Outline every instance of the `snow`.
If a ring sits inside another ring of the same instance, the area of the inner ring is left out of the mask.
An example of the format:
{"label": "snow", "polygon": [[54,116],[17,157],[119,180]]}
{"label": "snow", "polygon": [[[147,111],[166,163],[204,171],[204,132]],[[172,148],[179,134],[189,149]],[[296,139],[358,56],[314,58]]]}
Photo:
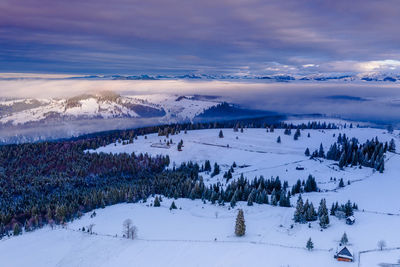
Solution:
{"label": "snow", "polygon": [[[186,120],[192,121],[194,117],[200,114],[205,110],[211,107],[215,106],[220,103],[213,101],[197,100],[190,96],[180,97],[179,95],[157,94],[150,95],[137,95],[132,97],[150,102],[159,104],[164,109],[167,114],[164,118],[169,122],[187,121]],[[178,98],[180,98],[178,102]]]}
{"label": "snow", "polygon": [[[81,117],[90,118],[99,117],[103,118],[124,117],[135,118],[140,116],[132,110],[123,105],[126,104],[133,104],[145,106],[158,109],[164,109],[167,114],[163,117],[163,121],[168,123],[184,121],[190,121],[205,110],[220,103],[218,102],[207,101],[194,99],[190,96],[186,97],[176,101],[179,96],[175,95],[157,94],[153,95],[121,96],[117,102],[101,100],[94,96],[84,99],[78,101],[78,105],[72,107],[68,107],[66,99],[40,99],[41,106],[14,112],[0,116],[0,124],[11,123],[14,125],[25,124],[29,122],[37,122],[46,119],[48,116],[56,114],[62,117],[73,118],[77,118]],[[30,103],[34,99],[21,99],[17,100],[12,100],[0,101],[0,105],[9,106],[19,103]]]}
{"label": "snow", "polygon": [[[317,221],[310,224],[296,224],[292,221],[294,209],[255,204],[250,207],[241,201],[233,210],[228,205],[220,206],[198,200],[180,199],[174,200],[179,209],[170,211],[169,208],[173,200],[164,197],[159,208],[150,206],[154,198],[149,198],[146,203],[124,203],[96,210],[97,215],[91,219],[90,213],[62,228],[51,230],[49,227],[0,241],[0,257],[10,266],[21,267],[34,262],[36,266],[226,266],[296,266],[303,267],[358,266],[358,253],[367,250],[373,251],[361,254],[360,266],[377,266],[381,263],[396,263],[400,254],[400,250],[376,251],[378,240],[385,240],[388,248],[400,247],[400,202],[398,196],[400,165],[400,154],[387,153],[385,173],[381,174],[369,168],[346,168],[340,171],[333,162],[326,160],[311,160],[303,155],[307,146],[312,152],[322,142],[326,152],[339,133],[344,133],[349,137],[357,137],[361,143],[376,136],[381,141],[388,141],[394,137],[399,148],[398,130],[391,134],[381,129],[367,128],[348,128],[335,130],[303,130],[298,141],[294,141],[293,136],[287,136],[278,128],[273,134],[263,129],[245,129],[243,133],[223,128],[224,138],[218,138],[219,129],[197,130],[170,136],[175,143],[168,149],[153,144],[164,143],[164,138],[154,134],[147,135],[147,140],[141,135],[133,144],[123,145],[119,143],[109,145],[90,152],[167,154],[175,164],[191,160],[202,164],[206,159],[220,164],[222,173],[211,178],[209,174],[201,173],[207,183],[225,182],[222,176],[235,160],[238,166],[249,165],[243,168],[235,167],[234,180],[242,173],[250,179],[263,174],[266,178],[279,175],[282,181],[287,180],[291,186],[298,179],[306,179],[309,173],[314,175],[322,192],[304,193],[303,199],[310,199],[317,208],[321,198],[327,198],[328,208],[332,202],[344,203],[349,199],[359,205],[359,211],[355,212],[356,223],[348,226],[345,222],[330,215],[330,227],[321,231]],[[355,253],[356,262],[350,263],[338,262],[333,257],[339,246],[339,240],[345,231],[349,239],[348,248]],[[246,222],[246,234],[243,238],[234,236],[234,225],[238,208],[243,208]],[[135,241],[122,238],[122,223],[128,217],[138,229],[138,237]],[[95,234],[91,235],[78,230],[93,223]],[[314,243],[315,251],[307,251],[304,246],[310,236]],[[344,188],[338,188],[338,182],[331,181],[330,177],[343,178],[346,184]],[[184,146],[182,152],[177,151],[176,146],[182,138]],[[302,171],[295,170],[297,164],[306,168]],[[275,141],[279,135],[283,141],[279,144]],[[295,203],[297,197],[292,197],[291,204]],[[347,186],[347,180],[353,181]],[[307,138],[307,132],[312,136]]]}

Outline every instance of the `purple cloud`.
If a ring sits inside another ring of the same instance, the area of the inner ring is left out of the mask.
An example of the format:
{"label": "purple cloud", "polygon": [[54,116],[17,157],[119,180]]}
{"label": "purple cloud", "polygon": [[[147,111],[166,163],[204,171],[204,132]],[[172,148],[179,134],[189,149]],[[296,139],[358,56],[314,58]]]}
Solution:
{"label": "purple cloud", "polygon": [[[400,60],[400,36],[398,27],[400,8],[396,0],[380,1],[365,0],[345,1],[311,1],[289,0],[284,1],[242,0],[165,1],[157,0],[137,1],[121,0],[109,1],[103,0],[71,1],[38,0],[2,0],[0,6],[0,60],[7,64],[1,64],[0,71],[109,72],[178,72],[193,71],[216,72],[235,72],[246,71],[262,73],[275,63],[302,71],[307,71],[304,65],[313,66],[307,70],[319,71],[340,70],[340,62],[358,62],[392,60]],[[344,71],[349,71],[347,66]]]}

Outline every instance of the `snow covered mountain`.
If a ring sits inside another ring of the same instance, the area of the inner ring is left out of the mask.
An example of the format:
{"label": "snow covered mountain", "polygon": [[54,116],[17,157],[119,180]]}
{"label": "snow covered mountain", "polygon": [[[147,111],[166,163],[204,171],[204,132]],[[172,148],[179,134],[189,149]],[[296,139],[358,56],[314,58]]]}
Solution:
{"label": "snow covered mountain", "polygon": [[193,80],[257,80],[267,82],[295,82],[297,81],[302,82],[313,81],[318,82],[331,81],[354,82],[399,82],[400,78],[400,74],[398,73],[375,72],[355,73],[313,73],[309,74],[293,73],[259,74],[260,75],[252,74],[245,75],[223,74],[192,74],[194,73],[179,75],[152,75],[148,74],[136,75],[97,75],[77,77],[72,77],[68,79],[90,79],[113,80]]}
{"label": "snow covered mountain", "polygon": [[191,120],[203,111],[220,103],[214,98],[201,98],[197,96],[155,95],[123,96],[110,92],[102,92],[94,94],[85,94],[66,99],[28,99],[8,100],[0,101],[0,124],[7,125],[22,125],[36,123],[44,123],[88,119],[132,118],[150,118],[159,117],[165,122],[176,122],[186,120]]}

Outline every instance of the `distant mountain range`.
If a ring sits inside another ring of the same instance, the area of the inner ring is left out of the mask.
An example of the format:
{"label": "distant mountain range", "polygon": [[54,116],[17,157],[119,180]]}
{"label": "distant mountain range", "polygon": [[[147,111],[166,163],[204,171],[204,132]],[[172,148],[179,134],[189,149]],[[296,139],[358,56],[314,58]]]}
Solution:
{"label": "distant mountain range", "polygon": [[229,80],[234,80],[238,81],[243,80],[249,80],[263,82],[308,82],[312,81],[321,82],[330,81],[353,82],[400,82],[400,73],[368,72],[370,73],[326,73],[300,74],[290,74],[284,73],[280,74],[260,75],[253,75],[249,74],[245,75],[223,74],[201,74],[193,73],[174,75],[154,75],[150,74],[132,75],[121,75],[117,74],[111,75],[88,75],[76,76],[56,77],[52,78],[47,76],[36,75],[31,75],[28,77],[21,75],[21,77],[15,75],[11,77],[0,77],[0,80],[40,79],[53,80],[60,80],[64,79],[71,80],[150,80]]}
{"label": "distant mountain range", "polygon": [[173,75],[151,75],[147,74],[139,75],[96,75],[71,77],[67,79],[94,79],[117,80],[172,80],[176,79],[191,80],[256,80],[268,82],[292,82],[299,81],[297,82],[318,81],[316,82],[331,81],[356,82],[356,81],[365,82],[400,82],[400,74],[396,73],[377,73],[345,74],[332,73],[314,74],[303,75],[297,74],[293,75],[289,74],[261,75],[225,75],[195,74]]}

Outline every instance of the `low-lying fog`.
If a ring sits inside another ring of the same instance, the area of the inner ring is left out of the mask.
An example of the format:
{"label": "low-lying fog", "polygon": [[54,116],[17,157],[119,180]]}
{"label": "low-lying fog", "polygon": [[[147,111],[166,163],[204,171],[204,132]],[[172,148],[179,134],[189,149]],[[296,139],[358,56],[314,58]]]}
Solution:
{"label": "low-lying fog", "polygon": [[197,94],[218,95],[231,102],[250,108],[297,114],[312,113],[322,113],[328,115],[337,115],[348,119],[376,121],[385,123],[390,122],[396,123],[400,121],[400,85],[396,83],[380,82],[312,82],[269,83],[253,81],[194,81],[172,80],[140,81],[98,80],[48,79],[28,79],[12,80],[0,80],[0,97],[38,97],[42,98],[55,97],[65,97],[77,95],[85,92],[105,90],[111,90],[124,95],[163,93],[168,94]]}

